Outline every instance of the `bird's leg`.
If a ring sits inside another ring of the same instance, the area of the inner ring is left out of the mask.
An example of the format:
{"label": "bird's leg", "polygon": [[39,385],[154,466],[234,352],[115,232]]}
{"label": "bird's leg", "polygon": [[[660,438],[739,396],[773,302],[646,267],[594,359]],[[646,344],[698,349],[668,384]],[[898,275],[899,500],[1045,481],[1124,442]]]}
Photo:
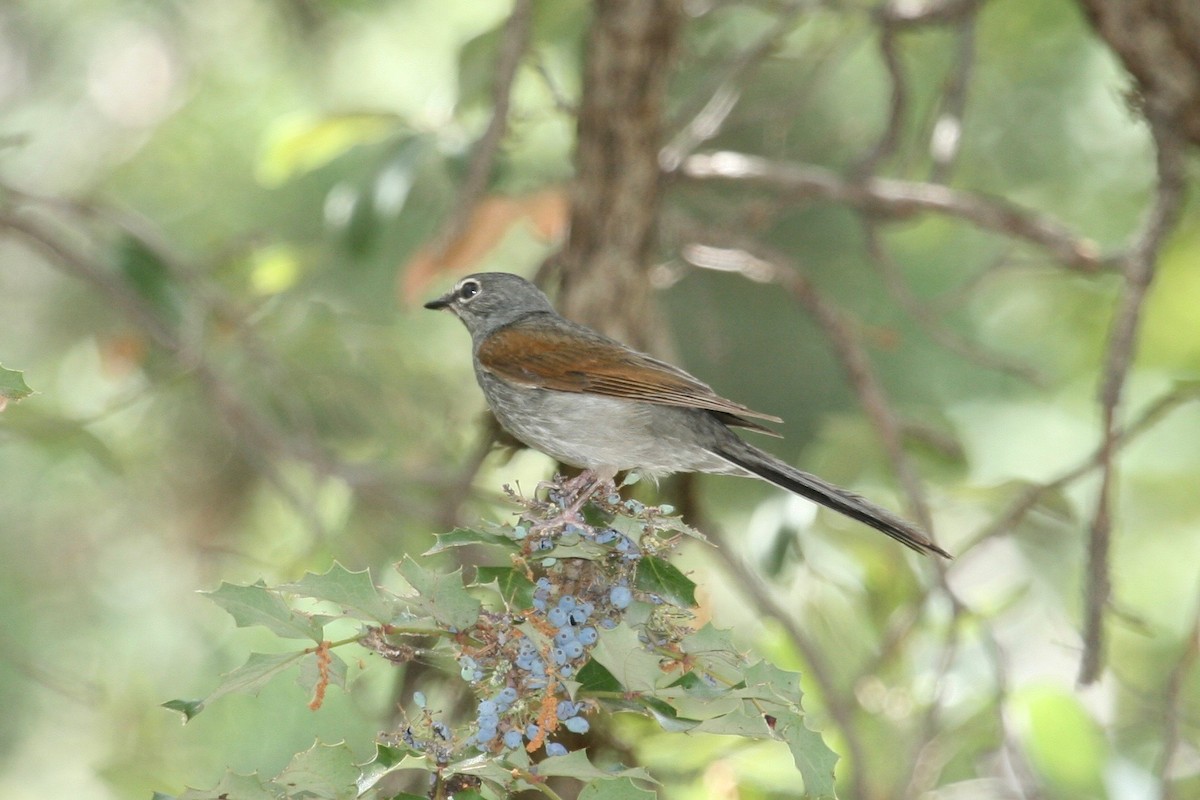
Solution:
{"label": "bird's leg", "polygon": [[600,470],[584,469],[578,475],[559,484],[543,482],[538,488],[546,487],[552,489],[561,489],[563,505],[560,512],[554,516],[534,524],[533,531],[539,532],[562,525],[585,523],[580,512],[587,501],[600,490],[616,491],[613,481],[616,470]]}

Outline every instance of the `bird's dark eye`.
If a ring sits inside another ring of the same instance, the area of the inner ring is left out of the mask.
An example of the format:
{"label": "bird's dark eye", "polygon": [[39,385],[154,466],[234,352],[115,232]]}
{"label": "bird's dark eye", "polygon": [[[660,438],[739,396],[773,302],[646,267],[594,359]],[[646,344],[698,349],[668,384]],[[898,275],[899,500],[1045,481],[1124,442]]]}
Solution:
{"label": "bird's dark eye", "polygon": [[459,288],[458,293],[459,298],[464,301],[468,301],[478,295],[481,289],[480,284],[476,281],[473,280],[464,282]]}

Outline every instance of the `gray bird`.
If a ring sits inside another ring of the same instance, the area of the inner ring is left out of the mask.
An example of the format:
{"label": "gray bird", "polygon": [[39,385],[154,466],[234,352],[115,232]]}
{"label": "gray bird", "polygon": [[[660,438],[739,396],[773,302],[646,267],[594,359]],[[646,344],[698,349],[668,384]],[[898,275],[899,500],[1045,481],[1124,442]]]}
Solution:
{"label": "gray bird", "polygon": [[568,465],[580,468],[599,479],[611,479],[618,471],[635,470],[652,478],[678,472],[703,472],[760,478],[875,528],[916,551],[951,557],[915,526],[858,495],[795,468],[739,438],[730,427],[740,427],[778,435],[755,420],[783,421],[721,397],[689,373],[559,316],[544,293],[521,277],[505,273],[479,273],[462,278],[449,293],[424,305],[428,309],[449,309],[464,323],[472,338],[474,371],[485,398],[500,424],[518,440]]}

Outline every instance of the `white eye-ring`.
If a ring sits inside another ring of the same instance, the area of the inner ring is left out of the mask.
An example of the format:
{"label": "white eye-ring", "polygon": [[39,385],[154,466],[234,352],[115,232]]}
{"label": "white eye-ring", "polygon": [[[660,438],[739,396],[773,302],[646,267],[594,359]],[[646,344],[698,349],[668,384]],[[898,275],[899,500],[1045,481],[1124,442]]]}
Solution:
{"label": "white eye-ring", "polygon": [[457,292],[458,298],[464,302],[468,302],[477,296],[481,290],[481,286],[479,282],[473,279],[463,281],[459,286]]}

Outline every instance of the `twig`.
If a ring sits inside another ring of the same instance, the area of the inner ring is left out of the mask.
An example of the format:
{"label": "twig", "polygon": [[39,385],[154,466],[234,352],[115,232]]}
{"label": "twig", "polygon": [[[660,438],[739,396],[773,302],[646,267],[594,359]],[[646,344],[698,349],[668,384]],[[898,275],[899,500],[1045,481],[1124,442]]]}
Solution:
{"label": "twig", "polygon": [[[965,548],[968,550],[993,537],[1009,531],[1048,494],[1062,489],[1097,469],[1103,457],[1104,447],[1103,443],[1078,464],[1049,481],[1027,487],[1010,505],[1006,511],[996,516],[993,520],[970,539]],[[1149,405],[1137,418],[1114,435],[1111,448],[1113,454],[1150,429],[1178,406],[1184,403],[1200,400],[1200,388],[1188,387],[1167,392]]]}
{"label": "twig", "polygon": [[740,98],[740,86],[778,47],[784,36],[791,30],[800,14],[816,5],[810,0],[795,0],[778,11],[779,17],[767,31],[730,61],[715,82],[716,86],[704,101],[692,103],[680,116],[687,121],[660,152],[659,164],[666,173],[674,172],[686,156],[690,155],[699,145],[717,135]]}
{"label": "twig", "polygon": [[1015,376],[1038,386],[1045,386],[1046,380],[1033,366],[1006,357],[983,348],[962,338],[947,327],[937,324],[933,313],[918,300],[901,277],[901,270],[887,249],[877,225],[868,218],[863,218],[863,224],[867,253],[878,268],[886,288],[891,296],[932,340],[946,349],[982,367]]}
{"label": "twig", "polygon": [[968,10],[957,20],[958,38],[955,60],[948,73],[947,84],[941,96],[938,110],[930,135],[929,149],[933,164],[929,179],[931,183],[944,184],[949,181],[961,150],[963,121],[970,78],[975,59],[975,29],[980,3],[970,1]]}
{"label": "twig", "polygon": [[494,163],[508,128],[512,90],[521,60],[529,45],[532,27],[532,0],[514,0],[513,9],[505,25],[500,50],[496,60],[493,90],[493,111],[487,127],[475,146],[452,213],[435,238],[433,250],[439,260],[465,231],[476,207],[483,196],[492,173]]}
{"label": "twig", "polygon": [[1185,197],[1186,171],[1183,141],[1168,124],[1151,114],[1148,118],[1156,146],[1158,185],[1154,203],[1141,230],[1123,261],[1124,284],[1111,330],[1100,394],[1102,417],[1102,442],[1100,450],[1101,484],[1089,536],[1086,581],[1086,606],[1084,628],[1084,649],[1078,681],[1084,685],[1095,682],[1103,667],[1104,635],[1104,612],[1111,595],[1109,555],[1112,529],[1112,497],[1116,480],[1114,454],[1118,430],[1117,415],[1129,369],[1134,356],[1136,339],[1146,295],[1153,279],[1160,248],[1167,235],[1178,221]]}
{"label": "twig", "polygon": [[917,522],[928,531],[933,527],[923,490],[903,449],[902,427],[891,409],[870,365],[869,359],[848,322],[836,307],[827,302],[800,271],[790,266],[784,256],[752,242],[736,240],[737,249],[696,244],[684,246],[682,253],[685,260],[701,268],[736,272],[753,281],[778,285],[804,306],[824,332],[882,443],[889,462],[899,479]]}
{"label": "twig", "polygon": [[883,216],[902,217],[919,212],[935,212],[966,220],[981,228],[1028,241],[1045,249],[1067,268],[1088,274],[1099,272],[1109,266],[1095,242],[1077,236],[1056,220],[1002,199],[928,183],[870,176],[860,181],[847,181],[830,170],[807,164],[771,160],[741,153],[724,151],[690,156],[681,165],[681,173],[689,179],[732,181],[784,191],[802,199],[814,197],[847,204],[859,210]]}
{"label": "twig", "polygon": [[[852,700],[847,699],[835,678],[835,671],[825,659],[821,649],[797,624],[794,614],[784,607],[767,591],[760,575],[752,570],[738,557],[717,558],[717,562],[734,580],[736,585],[754,604],[761,614],[777,620],[807,665],[807,676],[819,689],[826,709],[846,742],[850,765],[850,797],[867,797],[865,776],[868,765],[866,754],[855,724]],[[727,553],[730,549],[723,537],[718,537]]]}
{"label": "twig", "polygon": [[1181,697],[1188,674],[1200,658],[1200,594],[1198,594],[1191,624],[1185,636],[1183,651],[1169,675],[1164,695],[1162,749],[1158,772],[1161,800],[1173,800],[1177,797],[1171,778],[1171,768],[1180,743],[1179,729]]}

